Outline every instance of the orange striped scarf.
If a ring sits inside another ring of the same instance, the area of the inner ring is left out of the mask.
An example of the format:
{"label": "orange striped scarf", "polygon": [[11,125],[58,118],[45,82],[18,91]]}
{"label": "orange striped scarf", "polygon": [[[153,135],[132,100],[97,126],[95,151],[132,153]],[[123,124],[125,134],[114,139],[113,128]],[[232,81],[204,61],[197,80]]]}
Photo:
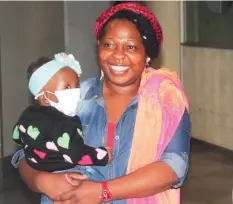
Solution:
{"label": "orange striped scarf", "polygon": [[[189,109],[187,99],[185,95],[180,81],[177,75],[167,69],[162,69],[156,70],[149,68],[142,73],[142,79],[139,91],[139,100],[133,139],[131,151],[128,166],[127,173],[130,173],[148,164],[159,160],[165,149],[171,140],[180,121],[183,115],[185,108]],[[180,204],[180,189],[170,189],[163,192],[152,196],[141,198],[128,199],[127,204]]]}

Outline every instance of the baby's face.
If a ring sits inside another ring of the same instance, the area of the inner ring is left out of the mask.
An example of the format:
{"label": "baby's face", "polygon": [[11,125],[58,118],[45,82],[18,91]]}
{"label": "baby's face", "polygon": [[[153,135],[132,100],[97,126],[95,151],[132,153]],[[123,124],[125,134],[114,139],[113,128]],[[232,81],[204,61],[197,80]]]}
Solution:
{"label": "baby's face", "polygon": [[[71,69],[67,67],[65,67],[59,71],[50,79],[48,83],[44,86],[43,91],[48,91],[53,93],[56,91],[58,91],[68,89],[78,88],[79,86],[79,78],[76,72]],[[48,94],[47,92],[47,97],[51,100],[55,102],[59,102],[54,94]],[[39,103],[42,105],[49,105],[49,102],[45,102],[48,104],[43,104],[45,103],[40,96],[39,101]]]}

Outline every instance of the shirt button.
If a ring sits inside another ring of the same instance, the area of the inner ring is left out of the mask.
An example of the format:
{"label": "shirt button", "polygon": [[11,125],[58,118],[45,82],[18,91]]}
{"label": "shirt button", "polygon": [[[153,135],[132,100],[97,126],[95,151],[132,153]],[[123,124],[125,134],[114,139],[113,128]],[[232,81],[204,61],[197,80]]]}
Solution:
{"label": "shirt button", "polygon": [[116,140],[120,140],[118,139],[121,137],[117,136],[115,138]]}

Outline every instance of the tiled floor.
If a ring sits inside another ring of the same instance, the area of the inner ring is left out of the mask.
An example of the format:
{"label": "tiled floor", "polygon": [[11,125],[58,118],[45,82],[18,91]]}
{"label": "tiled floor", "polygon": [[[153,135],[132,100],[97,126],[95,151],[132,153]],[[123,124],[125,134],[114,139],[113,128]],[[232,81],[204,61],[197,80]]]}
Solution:
{"label": "tiled floor", "polygon": [[[181,199],[183,204],[232,204],[233,173],[233,152],[228,152],[222,151],[217,148],[210,146],[204,144],[193,140],[192,144],[191,165],[189,174],[187,179],[182,189],[182,195]],[[0,187],[0,204],[35,204],[39,203],[39,196],[30,192],[18,178],[18,175],[15,173],[14,175],[5,179],[2,187],[3,189],[2,191]]]}

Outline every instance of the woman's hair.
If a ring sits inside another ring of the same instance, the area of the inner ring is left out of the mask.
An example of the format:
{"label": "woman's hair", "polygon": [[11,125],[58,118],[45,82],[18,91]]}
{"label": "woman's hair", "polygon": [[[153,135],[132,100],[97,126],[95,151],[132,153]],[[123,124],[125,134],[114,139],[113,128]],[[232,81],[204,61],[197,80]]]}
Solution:
{"label": "woman's hair", "polygon": [[127,20],[133,23],[136,27],[140,34],[147,54],[152,60],[157,57],[160,51],[160,48],[163,40],[162,29],[159,23],[153,13],[147,8],[141,4],[137,2],[121,2],[102,13],[96,21],[95,26],[95,32],[97,40],[100,40],[105,34],[106,27],[112,20],[117,19]]}
{"label": "woman's hair", "polygon": [[29,81],[32,75],[38,68],[52,60],[52,58],[46,57],[41,57],[36,60],[38,61],[33,62],[28,66],[27,73],[27,77],[28,81]]}

